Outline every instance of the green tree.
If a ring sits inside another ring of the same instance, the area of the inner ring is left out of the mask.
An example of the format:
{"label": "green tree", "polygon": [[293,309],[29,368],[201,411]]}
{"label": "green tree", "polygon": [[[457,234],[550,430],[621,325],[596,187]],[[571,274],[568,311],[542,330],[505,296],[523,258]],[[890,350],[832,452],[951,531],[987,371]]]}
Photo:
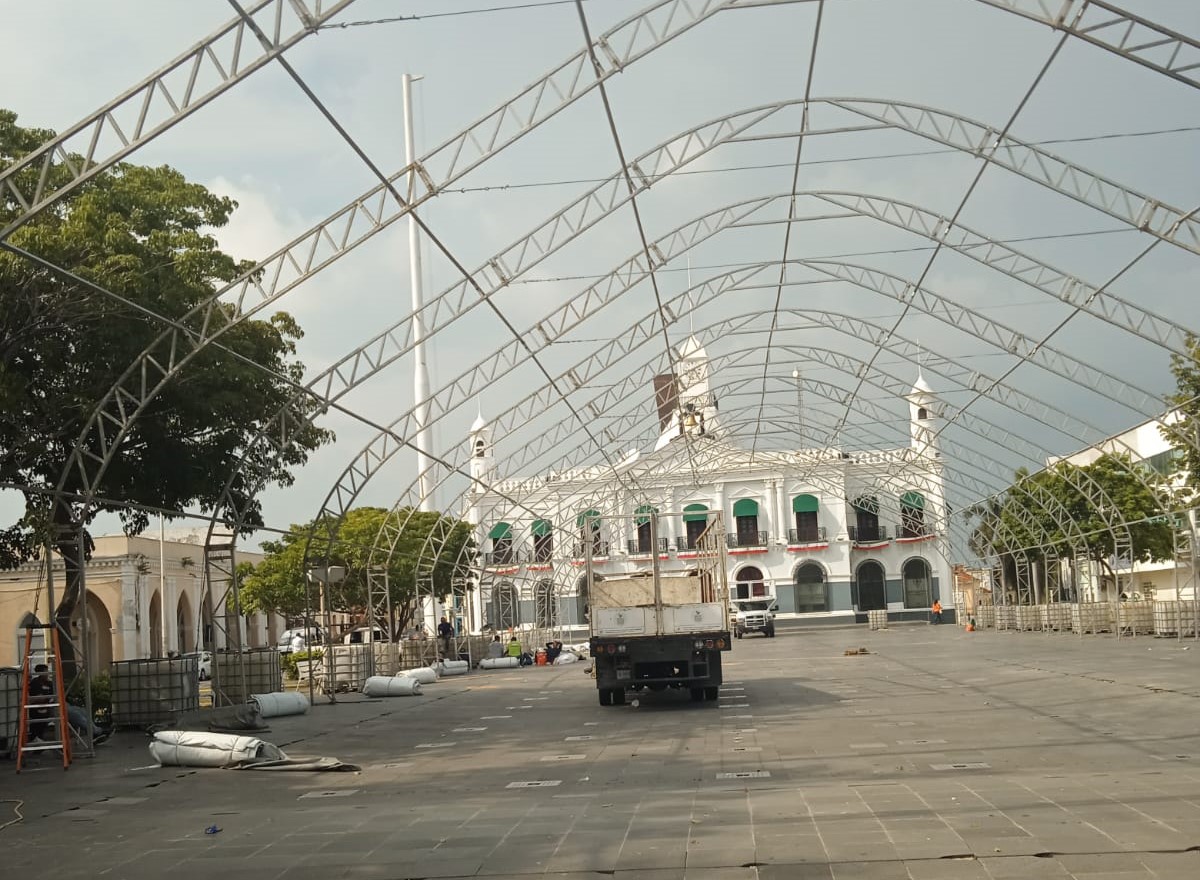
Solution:
{"label": "green tree", "polygon": [[[248,611],[276,612],[291,618],[301,616],[307,607],[316,612],[317,596],[307,598],[304,550],[310,533],[315,535],[310,550],[310,562],[346,567],[345,581],[326,590],[329,610],[355,614],[362,613],[368,602],[367,570],[372,548],[387,517],[392,533],[398,535],[395,550],[387,561],[388,586],[393,610],[392,632],[397,634],[409,625],[418,604],[418,578],[431,577],[434,593],[442,599],[450,593],[456,580],[469,578],[476,547],[470,525],[443,515],[404,508],[390,514],[382,508],[368,507],[349,510],[340,524],[324,521],[292,526],[279,540],[262,543],[266,556],[241,584],[241,600]],[[336,533],[331,549],[323,536]]]}
{"label": "green tree", "polygon": [[[263,523],[254,493],[267,483],[290,484],[292,471],[332,435],[315,426],[295,435],[283,460],[250,439],[287,401],[304,368],[294,357],[301,330],[287,313],[239,323],[220,338],[226,352],[211,346],[151,403],[123,441],[95,491],[103,500],[82,516],[78,505],[50,505],[46,492],[56,486],[89,414],[120,376],[166,329],[137,309],[7,251],[0,251],[0,481],[25,489],[25,516],[0,531],[0,568],[36,557],[44,543],[51,540],[67,562],[67,585],[55,615],[65,625],[78,602],[80,574],[74,563],[91,550],[86,526],[101,511],[116,511],[130,535],[145,529],[148,515],[124,505],[137,503],[175,511],[198,506],[218,513],[247,532]],[[101,174],[15,232],[9,242],[159,315],[177,320],[249,268],[221,251],[210,231],[226,224],[236,204],[188,181],[175,169],[121,163]],[[0,167],[7,166],[53,135],[50,131],[21,128],[14,113],[0,109]],[[249,457],[229,500],[219,497],[226,476],[243,453]],[[0,224],[14,218],[20,210],[8,189],[0,191]],[[77,496],[85,489],[79,473],[71,472],[63,489]],[[51,173],[65,174],[61,162]]]}
{"label": "green tree", "polygon": [[[1159,496],[1168,492],[1158,476],[1147,468],[1138,468],[1126,454],[1106,454],[1082,468],[1064,461],[1031,475],[1020,469],[1014,476],[1014,486],[1007,490],[977,525],[971,539],[977,553],[989,547],[1000,556],[1003,564],[1019,551],[1032,560],[1042,560],[1050,549],[1060,558],[1072,555],[1081,541],[1087,556],[1113,577],[1112,557],[1117,553],[1116,536],[1109,523],[1126,523],[1132,540],[1132,561],[1157,561],[1173,557],[1173,526],[1166,520]],[[1048,497],[1046,504],[1039,503],[1038,497]]]}
{"label": "green tree", "polygon": [[1187,485],[1193,498],[1200,489],[1200,452],[1195,447],[1200,445],[1200,337],[1190,333],[1187,337],[1188,355],[1172,354],[1171,369],[1176,381],[1176,392],[1168,398],[1171,404],[1179,410],[1180,419],[1173,425],[1163,427],[1162,434],[1182,455],[1181,467],[1187,472]]}

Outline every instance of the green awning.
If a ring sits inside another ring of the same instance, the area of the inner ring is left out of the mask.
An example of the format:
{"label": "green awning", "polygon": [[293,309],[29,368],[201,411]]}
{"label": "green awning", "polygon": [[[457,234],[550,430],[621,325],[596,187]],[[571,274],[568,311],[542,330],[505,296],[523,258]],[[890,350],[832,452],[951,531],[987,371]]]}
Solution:
{"label": "green awning", "polygon": [[[577,518],[577,527],[583,528],[585,520],[599,520],[601,515],[599,511],[594,509],[590,509],[580,514]],[[598,527],[598,522],[593,522],[593,528]]]}
{"label": "green awning", "polygon": [[500,539],[511,538],[512,532],[510,524],[502,521],[495,523],[489,533],[489,538],[494,539]]}
{"label": "green awning", "polygon": [[758,515],[758,503],[752,499],[743,498],[736,501],[733,507],[733,513],[734,517],[749,517]]}
{"label": "green awning", "polygon": [[879,510],[878,499],[872,495],[864,495],[858,497],[852,502],[852,506],[857,510],[872,514],[878,514]]}
{"label": "green awning", "polygon": [[901,506],[920,510],[924,510],[925,501],[924,497],[919,493],[914,491],[908,491],[901,497],[900,502]]}
{"label": "green awning", "polygon": [[650,520],[650,515],[658,513],[657,509],[649,505],[640,505],[635,512],[635,523],[639,526],[647,524]]}
{"label": "green awning", "polygon": [[550,534],[552,530],[550,522],[544,519],[537,519],[532,522],[531,531],[534,536],[545,536]]}
{"label": "green awning", "polygon": [[696,521],[703,522],[707,521],[708,509],[704,504],[692,504],[684,507],[683,518],[683,522],[692,522]]}
{"label": "green awning", "polygon": [[793,498],[793,513],[816,513],[819,509],[819,503],[817,497],[809,494],[801,494]]}

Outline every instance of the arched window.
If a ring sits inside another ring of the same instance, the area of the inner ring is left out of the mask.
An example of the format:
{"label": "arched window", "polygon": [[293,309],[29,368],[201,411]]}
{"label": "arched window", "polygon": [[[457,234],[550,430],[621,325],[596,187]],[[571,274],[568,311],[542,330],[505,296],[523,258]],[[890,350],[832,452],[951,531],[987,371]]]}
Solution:
{"label": "arched window", "polygon": [[735,576],[734,599],[745,599],[763,597],[767,596],[767,589],[760,569],[753,566],[746,566],[739,570]]}
{"label": "arched window", "polygon": [[887,605],[884,570],[877,561],[866,561],[859,566],[856,576],[856,588],[858,611],[864,611],[886,609]]}
{"label": "arched window", "polygon": [[759,532],[758,519],[759,508],[757,502],[748,498],[743,498],[735,502],[733,508],[736,530],[736,547],[764,546],[766,542],[766,535]]}
{"label": "arched window", "polygon": [[493,564],[503,565],[515,562],[515,558],[511,525],[502,521],[494,524],[489,532],[489,537],[492,542],[492,550],[491,557],[488,561]]}
{"label": "arched window", "polygon": [[[577,526],[579,530],[580,543],[577,549],[576,558],[582,558],[589,554],[593,556],[607,556],[607,549],[601,540],[601,515],[599,511],[594,509],[589,509],[577,516]],[[590,542],[590,552],[585,546]]]}
{"label": "arched window", "polygon": [[653,553],[651,516],[658,513],[657,509],[650,505],[644,504],[636,508],[634,520],[637,532],[636,541],[630,551],[638,553]]}
{"label": "arched window", "polygon": [[824,570],[815,563],[806,563],[798,568],[795,575],[796,612],[824,612],[829,610],[828,596]]}
{"label": "arched window", "polygon": [[551,561],[553,554],[553,536],[551,523],[544,519],[535,519],[532,524],[531,531],[533,538],[534,561],[538,563],[547,563]]}
{"label": "arched window", "polygon": [[535,619],[537,627],[548,628],[555,626],[557,621],[557,613],[555,593],[553,584],[548,578],[538,582],[535,587]]}
{"label": "arched window", "polygon": [[879,508],[878,499],[873,495],[861,495],[852,502],[856,518],[856,526],[851,536],[853,540],[867,542],[881,540],[884,535],[879,525]]}
{"label": "arched window", "polygon": [[925,501],[924,497],[918,492],[909,490],[900,499],[900,506],[901,520],[899,537],[908,538],[920,537],[926,534],[925,519],[924,513]]}
{"label": "arched window", "polygon": [[707,527],[708,509],[705,504],[697,504],[686,505],[683,510],[683,518],[685,529],[685,535],[682,545],[677,540],[677,549],[683,549],[692,550],[696,549],[697,542]]}
{"label": "arched window", "polygon": [[922,421],[929,418],[929,414],[927,408],[923,407],[919,407],[917,411],[917,419]]}
{"label": "arched window", "polygon": [[792,502],[796,533],[794,537],[789,536],[793,543],[812,543],[821,540],[818,519],[819,501],[815,496],[808,494],[802,494],[794,497]]}
{"label": "arched window", "polygon": [[930,567],[924,558],[914,558],[904,564],[902,571],[904,590],[904,603],[906,608],[928,608],[932,605]]}
{"label": "arched window", "polygon": [[479,438],[474,441],[474,457],[484,457],[486,450],[486,443],[484,439]]}
{"label": "arched window", "polygon": [[506,630],[516,627],[520,622],[519,595],[515,586],[509,582],[502,582],[495,587],[493,597],[492,619],[496,630]]}

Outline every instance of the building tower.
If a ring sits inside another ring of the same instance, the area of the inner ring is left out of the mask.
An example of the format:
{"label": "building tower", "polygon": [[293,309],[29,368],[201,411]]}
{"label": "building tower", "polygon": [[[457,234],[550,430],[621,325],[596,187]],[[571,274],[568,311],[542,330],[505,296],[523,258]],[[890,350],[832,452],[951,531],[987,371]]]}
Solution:
{"label": "building tower", "polygon": [[[468,437],[470,461],[470,477],[476,481],[486,481],[491,479],[495,468],[495,462],[491,439],[491,430],[481,413],[471,426]],[[475,482],[472,487],[472,494],[481,494],[487,490],[480,482]]]}
{"label": "building tower", "polygon": [[[664,447],[673,439],[686,433],[696,437],[712,434],[717,425],[717,404],[710,388],[709,360],[705,350],[694,336],[689,336],[679,348],[676,364],[677,407],[655,446],[656,451]],[[661,392],[656,392],[657,397],[662,397]]]}
{"label": "building tower", "polygon": [[911,390],[906,396],[910,410],[910,445],[919,456],[935,458],[940,458],[936,434],[940,426],[938,419],[938,401],[919,369],[917,378]]}

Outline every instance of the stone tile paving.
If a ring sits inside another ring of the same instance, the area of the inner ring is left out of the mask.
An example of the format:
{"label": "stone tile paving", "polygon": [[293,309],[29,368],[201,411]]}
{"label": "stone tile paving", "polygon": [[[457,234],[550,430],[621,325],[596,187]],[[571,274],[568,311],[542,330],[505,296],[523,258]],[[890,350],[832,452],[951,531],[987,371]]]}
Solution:
{"label": "stone tile paving", "polygon": [[[268,738],[295,753],[331,754],[364,767],[361,773],[312,775],[150,768],[143,735],[124,732],[70,770],[0,775],[0,797],[24,799],[25,821],[1,831],[7,873],[54,871],[60,877],[242,879],[471,877],[648,880],[1035,878],[1200,878],[1200,649],[1172,641],[1034,634],[965,633],[952,627],[902,627],[879,633],[780,631],[780,638],[740,640],[726,667],[730,682],[717,703],[693,704],[677,694],[647,694],[634,706],[601,708],[579,666],[472,675],[431,686],[424,697],[372,701],[352,696],[298,718],[275,719]],[[843,648],[861,644],[873,653],[844,658]]]}

